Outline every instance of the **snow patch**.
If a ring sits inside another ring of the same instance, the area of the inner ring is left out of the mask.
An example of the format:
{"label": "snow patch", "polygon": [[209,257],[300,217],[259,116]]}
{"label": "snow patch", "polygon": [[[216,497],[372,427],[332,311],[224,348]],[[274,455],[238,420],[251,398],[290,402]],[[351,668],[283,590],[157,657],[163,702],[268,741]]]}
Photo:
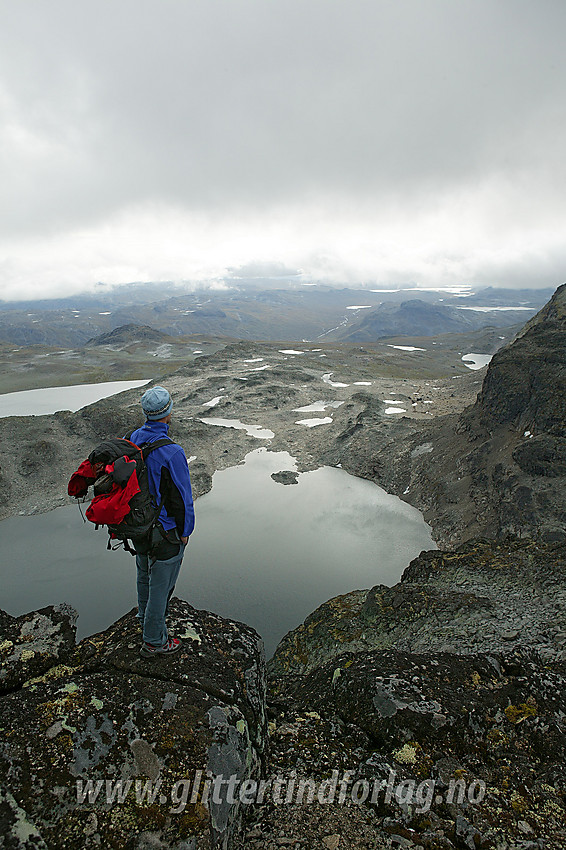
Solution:
{"label": "snow patch", "polygon": [[293,412],[299,412],[303,413],[314,412],[322,412],[328,407],[335,409],[345,403],[342,401],[330,401],[326,402],[323,400],[308,405],[293,409]]}
{"label": "snow patch", "polygon": [[248,425],[238,420],[225,419],[212,417],[210,418],[201,418],[200,421],[206,424],[214,425],[222,427],[232,428],[246,430],[248,435],[259,439],[273,439],[275,435],[274,432],[269,429],[264,428],[258,425]]}
{"label": "snow patch", "polygon": [[[344,387],[344,388],[350,385],[345,383],[339,382],[335,382],[331,380],[331,375],[332,377],[333,372],[327,373],[322,376],[322,380],[327,384],[333,387]],[[323,356],[325,355],[320,355]]]}
{"label": "snow patch", "polygon": [[331,417],[326,417],[322,418],[315,418],[299,420],[294,424],[300,424],[309,427],[314,427],[325,424],[329,424],[333,421]]}
{"label": "snow patch", "polygon": [[409,352],[418,351],[426,351],[426,349],[410,346],[403,346],[390,344],[386,344],[390,347],[400,350]]}
{"label": "snow patch", "polygon": [[480,307],[456,306],[456,309],[473,311],[480,312],[510,311],[528,311],[535,312],[536,308],[531,307],[517,306],[508,306],[486,307]]}

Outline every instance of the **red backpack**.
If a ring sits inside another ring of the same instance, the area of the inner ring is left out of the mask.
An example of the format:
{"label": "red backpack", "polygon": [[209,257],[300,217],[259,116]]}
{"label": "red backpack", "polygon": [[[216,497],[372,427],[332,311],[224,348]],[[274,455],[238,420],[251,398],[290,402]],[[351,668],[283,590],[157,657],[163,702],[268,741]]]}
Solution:
{"label": "red backpack", "polygon": [[69,496],[85,500],[89,486],[94,485],[94,497],[86,511],[86,518],[98,527],[103,525],[107,526],[109,534],[108,549],[115,548],[111,546],[111,540],[117,540],[123,543],[125,549],[133,554],[140,552],[149,552],[152,545],[152,534],[163,506],[163,498],[158,505],[149,490],[148,474],[145,459],[151,451],[173,442],[168,437],[138,446],[127,439],[116,438],[105,441],[92,451],[87,460],[83,461],[68,483]]}

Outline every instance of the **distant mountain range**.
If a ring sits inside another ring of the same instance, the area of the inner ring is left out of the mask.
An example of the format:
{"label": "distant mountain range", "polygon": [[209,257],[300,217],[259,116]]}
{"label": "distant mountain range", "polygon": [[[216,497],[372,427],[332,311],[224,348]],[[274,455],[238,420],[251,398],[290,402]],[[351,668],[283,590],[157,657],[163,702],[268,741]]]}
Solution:
{"label": "distant mountain range", "polygon": [[63,347],[80,347],[97,337],[128,325],[144,326],[173,337],[199,334],[230,339],[259,340],[331,341],[339,340],[368,342],[389,336],[409,335],[426,336],[442,333],[464,332],[490,326],[501,327],[521,324],[533,315],[551,296],[551,290],[519,290],[487,289],[474,293],[403,289],[397,290],[339,289],[321,286],[298,286],[278,289],[253,286],[185,292],[171,284],[139,284],[93,294],[49,301],[10,303],[0,302],[0,342],[21,346],[38,344]]}

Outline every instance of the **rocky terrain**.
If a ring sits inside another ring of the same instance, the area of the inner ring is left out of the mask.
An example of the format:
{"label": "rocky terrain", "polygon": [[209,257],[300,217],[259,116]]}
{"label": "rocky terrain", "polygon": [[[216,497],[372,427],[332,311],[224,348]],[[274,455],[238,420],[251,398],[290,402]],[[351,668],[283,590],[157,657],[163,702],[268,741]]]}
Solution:
{"label": "rocky terrain", "polygon": [[566,489],[566,285],[562,285],[545,308],[527,324],[515,342],[502,348],[493,358],[476,402],[458,417],[443,424],[435,438],[435,450],[425,464],[417,460],[410,484],[416,504],[425,508],[425,515],[434,526],[439,540],[448,543],[458,542],[479,534],[500,537],[508,533],[518,534],[535,533],[548,541],[565,539]]}
{"label": "rocky terrain", "polygon": [[89,340],[79,348],[40,344],[15,347],[11,344],[0,343],[0,388],[3,394],[38,388],[63,386],[119,380],[136,380],[150,375],[156,380],[202,355],[206,356],[222,348],[227,343],[201,336],[187,338],[182,336],[172,337],[148,327],[127,324]]}
{"label": "rocky terrain", "polygon": [[368,591],[356,591],[329,601],[318,609],[297,629],[289,633],[281,642],[269,666],[274,674],[305,673],[345,651],[356,652],[371,649],[393,649],[419,653],[430,651],[466,655],[491,652],[501,654],[526,646],[545,662],[566,662],[566,548],[563,543],[547,544],[527,538],[512,538],[502,543],[484,539],[465,544],[452,552],[424,552],[405,569],[400,583],[390,587],[379,585]]}
{"label": "rocky terrain", "polygon": [[[14,619],[3,613],[0,622],[0,727],[2,731],[0,807],[1,847],[43,850],[50,848],[174,848],[178,850],[229,846],[239,820],[239,806],[203,796],[207,776],[235,776],[239,782],[260,777],[266,752],[265,669],[261,640],[251,628],[193,608],[177,599],[172,605],[170,622],[185,643],[172,665],[162,659],[143,660],[139,655],[140,629],[133,610],[104,633],[91,636],[75,647],[73,611],[50,608]],[[102,779],[98,793],[86,783]],[[122,797],[108,800],[108,787]],[[200,774],[204,783],[192,794]]]}
{"label": "rocky terrain", "polygon": [[[212,471],[234,464],[258,444],[295,455],[300,471],[331,463],[380,484],[423,510],[443,550],[423,553],[407,567],[399,584],[355,591],[328,601],[283,639],[270,665],[267,698],[263,701],[257,637],[249,628],[175,603],[173,624],[187,634],[184,654],[174,672],[139,660],[134,615],[74,648],[68,612],[55,610],[2,620],[2,757],[8,778],[0,804],[10,848],[108,846],[195,848],[215,846],[239,848],[393,848],[521,850],[558,850],[566,845],[566,597],[565,476],[566,285],[511,343],[503,345],[483,372],[470,371],[441,345],[432,353],[402,341],[359,346],[235,343],[183,365],[165,380],[175,401],[172,435],[187,447],[196,494],[210,488]],[[42,510],[65,501],[62,482],[97,440],[138,424],[140,391],[133,391],[72,413],[5,419],[0,476],[1,515]],[[227,769],[211,757],[224,747],[237,776],[267,782],[262,800],[205,812],[197,805],[177,821],[162,805],[149,811],[118,805],[66,806],[64,792],[52,793],[46,776],[55,776],[57,789],[90,774],[152,779],[209,767],[213,776]],[[202,421],[216,416],[270,428],[275,435],[263,443],[244,431]],[[328,415],[332,422],[310,428],[298,423],[299,418]],[[110,706],[107,726],[96,718],[106,700]],[[320,402],[327,408],[319,413],[296,410]],[[265,711],[269,719],[269,747],[265,747]]]}
{"label": "rocky terrain", "polygon": [[[452,346],[440,339],[437,346],[426,352],[400,350],[385,342],[366,348],[338,345],[288,347],[289,343],[233,343],[201,356],[186,352],[184,365],[162,379],[172,394],[175,403],[171,435],[186,448],[187,455],[197,458],[190,464],[197,495],[209,489],[213,472],[239,462],[251,450],[263,444],[276,451],[285,449],[298,459],[301,470],[313,469],[325,463],[346,465],[350,431],[359,431],[362,420],[373,431],[376,425],[388,440],[412,427],[426,434],[429,421],[463,407],[474,399],[481,386],[481,374],[468,369]],[[0,518],[16,512],[32,513],[68,503],[64,482],[93,446],[111,434],[124,433],[141,424],[140,390],[132,390],[85,407],[76,413],[63,412],[43,417],[10,417],[3,419],[4,450],[0,452]],[[260,425],[274,433],[272,440],[261,440],[233,428],[222,428],[202,421],[213,417]],[[296,423],[303,419],[327,417],[330,411],[331,422],[314,428]],[[327,410],[317,413],[297,412],[299,408],[323,401]],[[385,413],[392,407],[405,413]],[[415,433],[415,446],[423,440]],[[18,445],[18,453],[10,450],[11,445]],[[95,346],[96,353],[106,346]]]}

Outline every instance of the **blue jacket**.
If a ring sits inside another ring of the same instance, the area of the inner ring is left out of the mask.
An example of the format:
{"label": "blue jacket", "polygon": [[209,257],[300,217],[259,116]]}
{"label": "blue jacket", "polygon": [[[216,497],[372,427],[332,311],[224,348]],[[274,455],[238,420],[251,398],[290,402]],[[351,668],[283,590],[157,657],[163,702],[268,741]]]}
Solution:
{"label": "blue jacket", "polygon": [[[146,461],[148,473],[150,491],[159,505],[161,498],[162,470],[166,469],[178,493],[178,498],[174,500],[179,504],[180,510],[175,512],[176,517],[168,513],[164,505],[160,513],[160,522],[165,530],[177,529],[180,537],[188,537],[194,529],[195,518],[190,477],[187,459],[183,448],[177,444],[169,444],[156,449],[149,454]],[[130,438],[138,447],[144,443],[150,443],[168,436],[169,425],[164,422],[147,420],[145,425],[133,432]]]}

